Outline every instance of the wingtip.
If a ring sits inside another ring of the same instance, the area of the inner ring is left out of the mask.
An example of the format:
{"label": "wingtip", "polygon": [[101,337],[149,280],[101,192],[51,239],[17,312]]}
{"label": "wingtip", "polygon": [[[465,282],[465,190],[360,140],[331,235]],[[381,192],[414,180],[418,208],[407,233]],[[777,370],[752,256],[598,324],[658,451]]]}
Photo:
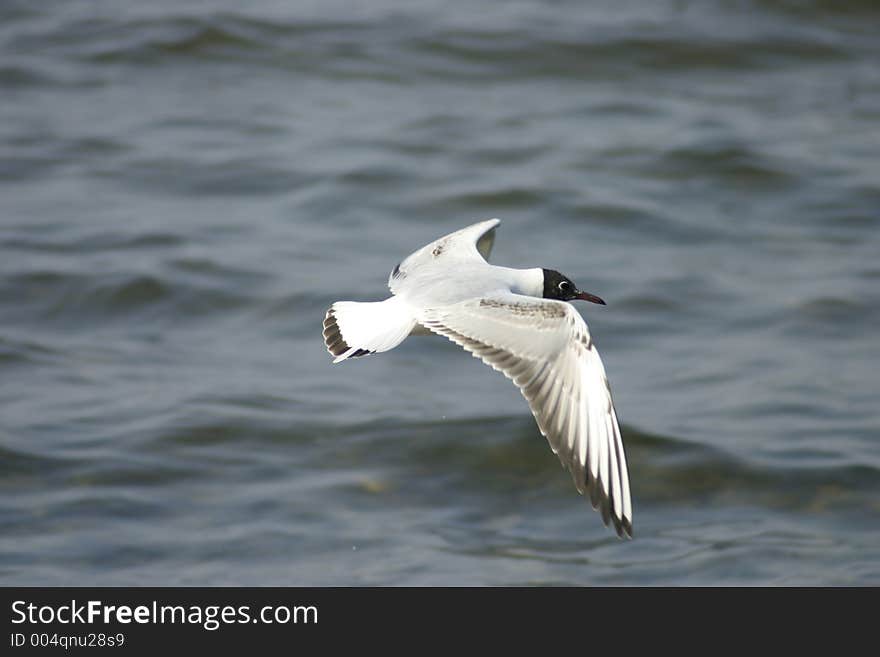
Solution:
{"label": "wingtip", "polygon": [[629,540],[633,539],[633,527],[630,519],[613,515],[611,519],[618,537],[625,540]]}
{"label": "wingtip", "polygon": [[587,467],[585,478],[588,498],[593,509],[599,512],[605,527],[613,527],[619,538],[629,540],[633,538],[633,527],[631,518],[619,516],[614,512],[612,498],[604,493],[600,478],[592,476],[591,471]]}
{"label": "wingtip", "polygon": [[484,228],[485,231],[488,231],[500,225],[501,221],[499,218],[495,217],[495,218],[486,219],[478,222],[471,227],[479,226]]}

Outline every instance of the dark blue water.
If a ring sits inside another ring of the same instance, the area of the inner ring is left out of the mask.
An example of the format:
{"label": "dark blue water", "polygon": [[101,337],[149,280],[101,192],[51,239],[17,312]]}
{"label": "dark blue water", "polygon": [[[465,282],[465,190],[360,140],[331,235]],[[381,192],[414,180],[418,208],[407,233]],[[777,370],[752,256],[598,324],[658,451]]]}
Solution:
{"label": "dark blue water", "polygon": [[[8,1],[0,9],[0,583],[69,585],[822,584],[880,584],[880,137],[880,13],[875,2],[514,2],[351,3]],[[523,399],[508,381],[442,339],[412,339],[387,354],[333,366],[321,342],[321,319],[331,301],[383,299],[388,271],[413,249],[459,227],[493,216],[503,219],[492,260],[501,265],[558,268],[609,303],[583,309],[612,381],[631,467],[636,540],[620,542],[577,493],[537,430]]]}

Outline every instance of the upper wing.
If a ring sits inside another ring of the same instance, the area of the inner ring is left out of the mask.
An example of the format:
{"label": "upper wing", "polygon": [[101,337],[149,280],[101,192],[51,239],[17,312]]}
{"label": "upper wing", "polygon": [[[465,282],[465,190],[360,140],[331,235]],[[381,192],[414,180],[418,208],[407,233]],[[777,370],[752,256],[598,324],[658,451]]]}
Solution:
{"label": "upper wing", "polygon": [[612,521],[619,536],[632,536],[632,509],[627,466],[617,418],[604,368],[582,316],[569,303],[503,293],[424,311],[418,321],[427,328],[450,339],[514,381],[528,402],[540,430],[564,466],[569,469],[579,492],[589,491],[593,508],[600,508],[605,525]]}
{"label": "upper wing", "polygon": [[392,292],[396,293],[407,278],[424,269],[430,269],[436,262],[445,268],[457,261],[465,262],[473,259],[488,260],[494,241],[496,227],[501,223],[497,218],[477,223],[440,238],[416,251],[396,266],[389,277],[388,285]]}

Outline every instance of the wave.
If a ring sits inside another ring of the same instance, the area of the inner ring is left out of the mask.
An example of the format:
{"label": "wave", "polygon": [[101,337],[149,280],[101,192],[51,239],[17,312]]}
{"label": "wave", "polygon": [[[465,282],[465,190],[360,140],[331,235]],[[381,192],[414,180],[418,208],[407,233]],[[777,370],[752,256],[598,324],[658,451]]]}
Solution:
{"label": "wave", "polygon": [[[774,508],[809,509],[821,504],[828,506],[855,504],[865,494],[880,491],[880,468],[875,464],[842,461],[842,455],[831,452],[821,455],[813,453],[799,465],[796,453],[785,459],[785,464],[748,460],[706,444],[648,432],[626,425],[622,429],[634,492],[641,506],[666,505],[699,506],[711,503],[754,503]],[[348,447],[361,454],[370,453],[369,466],[382,464],[419,472],[421,476],[443,473],[443,479],[454,478],[458,485],[481,487],[494,478],[498,485],[519,486],[528,481],[542,487],[549,486],[563,493],[571,483],[553,465],[556,460],[528,415],[479,418],[434,422],[399,422],[384,420],[332,430],[336,449],[343,451]],[[316,429],[319,434],[326,434],[328,429]]]}
{"label": "wave", "polygon": [[100,64],[149,64],[172,59],[259,59],[266,64],[357,76],[384,73],[397,80],[401,75],[426,74],[445,79],[465,79],[493,74],[497,79],[540,77],[585,78],[614,76],[626,71],[757,70],[813,61],[847,60],[847,44],[809,30],[790,27],[791,21],[776,20],[774,26],[757,33],[742,30],[724,39],[697,23],[695,27],[677,26],[663,30],[637,30],[623,23],[610,26],[585,22],[576,33],[563,22],[545,30],[512,18],[487,27],[450,24],[416,11],[409,15],[373,13],[352,21],[330,17],[285,17],[272,20],[243,13],[215,13],[207,15],[167,15],[160,17],[75,18],[51,22],[43,31],[33,31],[15,38],[14,46],[23,50],[46,48]]}
{"label": "wave", "polygon": [[163,318],[198,318],[242,307],[249,301],[247,297],[219,286],[192,283],[162,275],[129,272],[103,275],[51,270],[39,270],[7,276],[0,285],[0,303],[7,307],[11,316],[24,315],[54,321],[71,321],[75,323],[88,323],[121,318],[130,321],[134,314],[152,312]]}

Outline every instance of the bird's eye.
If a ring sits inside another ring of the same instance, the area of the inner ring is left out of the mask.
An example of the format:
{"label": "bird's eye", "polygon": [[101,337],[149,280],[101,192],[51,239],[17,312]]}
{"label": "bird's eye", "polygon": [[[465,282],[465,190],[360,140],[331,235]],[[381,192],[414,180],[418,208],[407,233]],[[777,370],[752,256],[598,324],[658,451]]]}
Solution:
{"label": "bird's eye", "polygon": [[567,281],[561,281],[558,285],[558,289],[562,292],[566,293],[571,291],[572,287],[571,283]]}

